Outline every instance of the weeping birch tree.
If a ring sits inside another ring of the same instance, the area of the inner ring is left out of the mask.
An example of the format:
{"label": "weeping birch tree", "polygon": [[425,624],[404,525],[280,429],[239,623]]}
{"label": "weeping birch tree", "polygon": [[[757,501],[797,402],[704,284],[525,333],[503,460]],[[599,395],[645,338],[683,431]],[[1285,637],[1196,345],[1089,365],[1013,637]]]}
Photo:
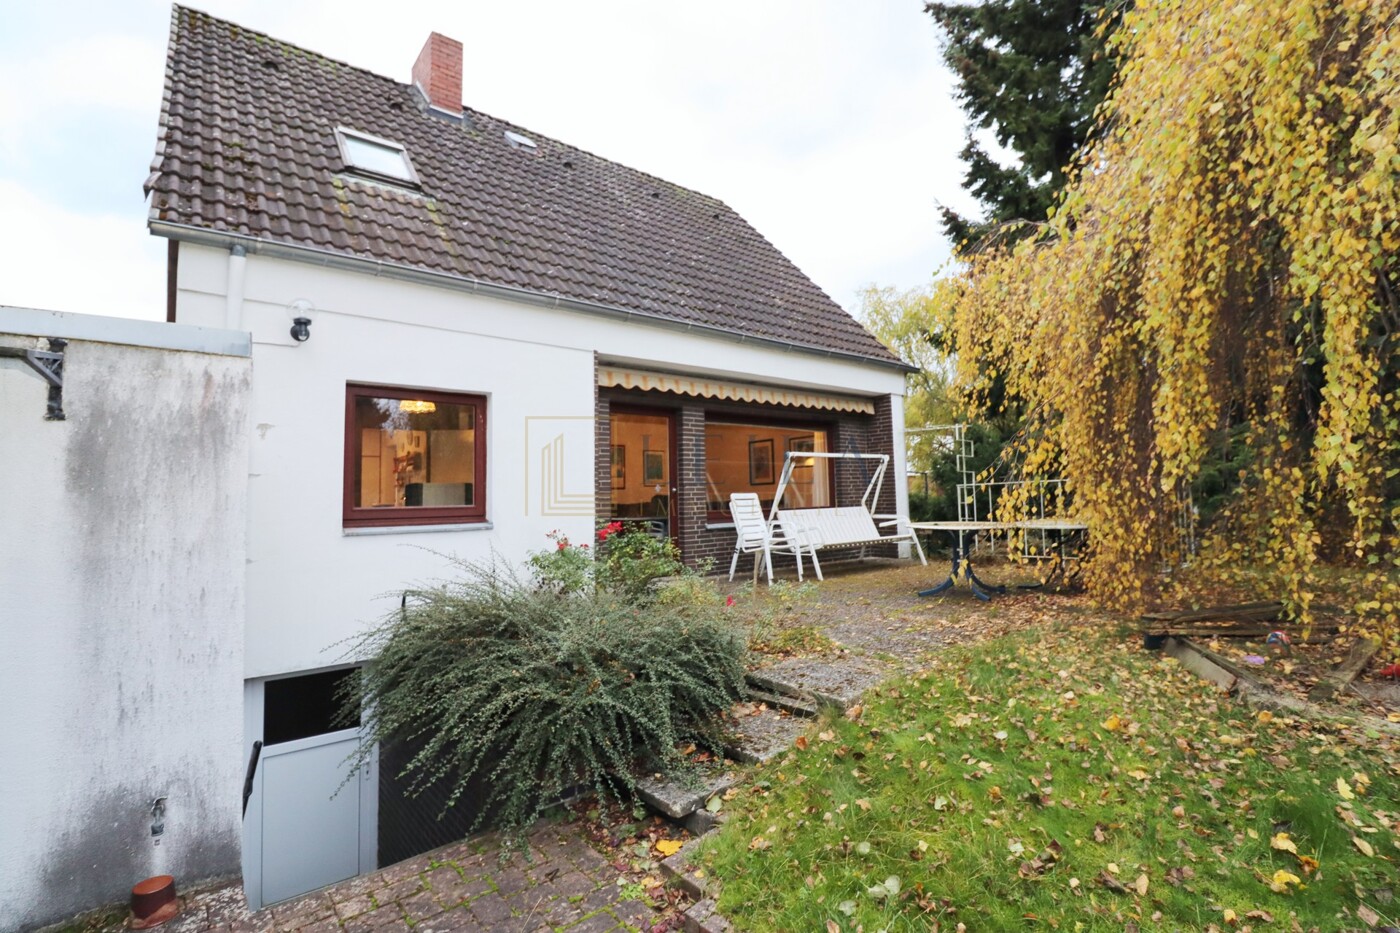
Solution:
{"label": "weeping birch tree", "polygon": [[1400,4],[1395,0],[1279,0],[1268,3],[1165,0],[1129,10],[1109,39],[1120,73],[1098,116],[1101,129],[1078,158],[1058,207],[1033,237],[968,255],[964,274],[941,284],[940,305],[957,354],[957,388],[976,405],[996,407],[989,390],[996,381],[1030,413],[1023,457],[1027,473],[1064,469],[1073,484],[1076,511],[1091,523],[1095,554],[1085,572],[1091,590],[1107,603],[1130,610],[1153,600],[1180,558],[1176,528],[1182,502],[1205,471],[1229,458],[1228,494],[1192,573],[1209,573],[1287,600],[1298,617],[1309,619],[1320,588],[1320,565],[1340,566],[1350,580],[1349,595],[1364,625],[1393,637],[1400,628],[1400,304]]}

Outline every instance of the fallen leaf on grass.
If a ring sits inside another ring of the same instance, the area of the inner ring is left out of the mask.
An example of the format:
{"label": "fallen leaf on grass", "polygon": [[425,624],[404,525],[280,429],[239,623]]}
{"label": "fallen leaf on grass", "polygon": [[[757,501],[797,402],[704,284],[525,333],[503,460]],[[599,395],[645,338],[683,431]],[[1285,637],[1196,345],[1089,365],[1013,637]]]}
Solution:
{"label": "fallen leaf on grass", "polygon": [[1296,845],[1290,838],[1289,833],[1277,833],[1270,839],[1270,845],[1272,849],[1297,854],[1297,849]]}
{"label": "fallen leaf on grass", "polygon": [[889,876],[885,881],[867,889],[867,893],[872,897],[878,900],[883,900],[897,896],[901,889],[901,883],[898,876]]}
{"label": "fallen leaf on grass", "polygon": [[1344,778],[1340,777],[1336,779],[1336,788],[1340,797],[1345,800],[1355,800],[1355,795],[1350,786]]}
{"label": "fallen leaf on grass", "polygon": [[808,748],[809,742],[805,736],[798,736],[794,742],[795,747],[800,750],[804,751]]}
{"label": "fallen leaf on grass", "polygon": [[1319,862],[1312,857],[1304,855],[1298,855],[1297,857],[1301,868],[1305,874],[1310,874],[1317,870],[1319,866]]}
{"label": "fallen leaf on grass", "polygon": [[[1018,872],[1025,878],[1044,873],[1059,860],[1063,852],[1063,846],[1056,840],[1052,840],[1035,858],[1022,863]],[[1076,887],[1078,883],[1077,879],[1072,879],[1071,887]]]}
{"label": "fallen leaf on grass", "polygon": [[714,813],[719,812],[722,807],[722,801],[720,795],[713,795],[706,801],[705,809],[709,812]]}
{"label": "fallen leaf on grass", "polygon": [[1194,869],[1189,866],[1183,866],[1169,869],[1166,876],[1168,883],[1174,886],[1179,886],[1195,877]]}
{"label": "fallen leaf on grass", "polygon": [[1120,718],[1115,714],[1109,716],[1102,724],[1102,728],[1111,732],[1116,732],[1121,728],[1122,724]]}
{"label": "fallen leaf on grass", "polygon": [[1145,873],[1141,873],[1135,881],[1133,885],[1134,888],[1140,896],[1146,896],[1149,886],[1149,878]]}
{"label": "fallen leaf on grass", "polygon": [[840,926],[833,920],[828,919],[826,922],[827,933],[840,933]]}
{"label": "fallen leaf on grass", "polygon": [[1376,912],[1364,904],[1360,904],[1357,908],[1356,912],[1358,919],[1367,924],[1367,926],[1374,927],[1378,925],[1380,918]]}
{"label": "fallen leaf on grass", "polygon": [[1281,869],[1274,873],[1273,877],[1269,883],[1269,887],[1276,893],[1286,893],[1290,890],[1289,885],[1297,885],[1301,886],[1301,879],[1296,875]]}
{"label": "fallen leaf on grass", "polygon": [[1266,910],[1260,909],[1253,909],[1244,914],[1247,919],[1256,920],[1266,923],[1272,923],[1274,919],[1273,915]]}
{"label": "fallen leaf on grass", "polygon": [[1353,836],[1352,841],[1355,847],[1361,852],[1368,857],[1374,857],[1374,850],[1370,843],[1364,839],[1358,836]]}
{"label": "fallen leaf on grass", "polygon": [[868,799],[864,798],[855,800],[855,804],[864,812],[869,812],[871,808],[871,805]]}
{"label": "fallen leaf on grass", "polygon": [[1223,912],[1223,916],[1222,918],[1227,925],[1233,926],[1238,923],[1238,914],[1232,909],[1227,908]]}
{"label": "fallen leaf on grass", "polygon": [[1105,871],[1099,874],[1096,880],[1104,887],[1115,893],[1124,894],[1128,893],[1128,888]]}
{"label": "fallen leaf on grass", "polygon": [[761,836],[756,836],[751,841],[748,847],[751,850],[766,850],[772,845],[768,840]]}

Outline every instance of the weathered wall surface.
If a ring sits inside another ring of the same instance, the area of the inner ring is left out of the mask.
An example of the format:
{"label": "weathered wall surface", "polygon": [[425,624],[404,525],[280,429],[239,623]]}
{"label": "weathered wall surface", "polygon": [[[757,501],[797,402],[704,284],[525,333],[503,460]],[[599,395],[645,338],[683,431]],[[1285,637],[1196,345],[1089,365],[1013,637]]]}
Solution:
{"label": "weathered wall surface", "polygon": [[[159,344],[159,348],[74,338],[66,350],[65,422],[45,421],[46,384],[14,360],[0,361],[0,640],[5,645],[0,683],[0,840],[0,930],[26,929],[127,897],[132,884],[153,874],[171,873],[180,885],[239,872],[242,768],[242,678],[250,359],[244,354],[177,349],[237,346],[236,334],[212,340],[201,329],[0,309],[0,345],[44,347],[33,335],[89,335]],[[163,837],[153,845],[151,800],[167,795]]]}

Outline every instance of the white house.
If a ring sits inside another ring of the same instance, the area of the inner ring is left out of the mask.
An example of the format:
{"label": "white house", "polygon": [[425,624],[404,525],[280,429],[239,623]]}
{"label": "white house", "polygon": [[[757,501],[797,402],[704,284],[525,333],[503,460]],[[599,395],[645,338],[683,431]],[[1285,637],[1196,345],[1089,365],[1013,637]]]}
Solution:
{"label": "white house", "polygon": [[[375,768],[358,777],[358,791],[331,796],[355,733],[330,724],[328,697],[340,673],[362,660],[346,653],[345,641],[393,605],[392,593],[448,571],[443,555],[520,560],[556,529],[586,541],[600,518],[643,522],[676,540],[686,561],[727,560],[734,538],[725,510],[730,492],[753,491],[770,501],[787,450],[884,452],[902,476],[904,365],[724,203],[462,106],[462,44],[434,33],[413,65],[411,83],[388,79],[183,7],[174,8],[157,155],[148,181],[151,232],[169,239],[169,321],[251,333],[252,347],[243,743],[227,753],[243,763],[264,742],[242,836],[245,885],[255,907],[377,867],[382,834]],[[856,504],[866,485],[861,461],[810,470],[790,491],[790,507]],[[907,514],[903,484],[889,483],[883,510]]]}

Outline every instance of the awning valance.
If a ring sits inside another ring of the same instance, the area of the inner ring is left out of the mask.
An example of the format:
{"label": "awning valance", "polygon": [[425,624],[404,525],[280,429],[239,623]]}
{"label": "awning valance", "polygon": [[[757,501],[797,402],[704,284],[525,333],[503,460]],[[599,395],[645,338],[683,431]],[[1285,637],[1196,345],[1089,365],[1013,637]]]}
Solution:
{"label": "awning valance", "polygon": [[600,366],[598,372],[598,386],[667,392],[686,396],[850,412],[874,415],[874,403],[867,399],[830,395],[802,390],[723,381],[702,377],[686,376],[625,368]]}

